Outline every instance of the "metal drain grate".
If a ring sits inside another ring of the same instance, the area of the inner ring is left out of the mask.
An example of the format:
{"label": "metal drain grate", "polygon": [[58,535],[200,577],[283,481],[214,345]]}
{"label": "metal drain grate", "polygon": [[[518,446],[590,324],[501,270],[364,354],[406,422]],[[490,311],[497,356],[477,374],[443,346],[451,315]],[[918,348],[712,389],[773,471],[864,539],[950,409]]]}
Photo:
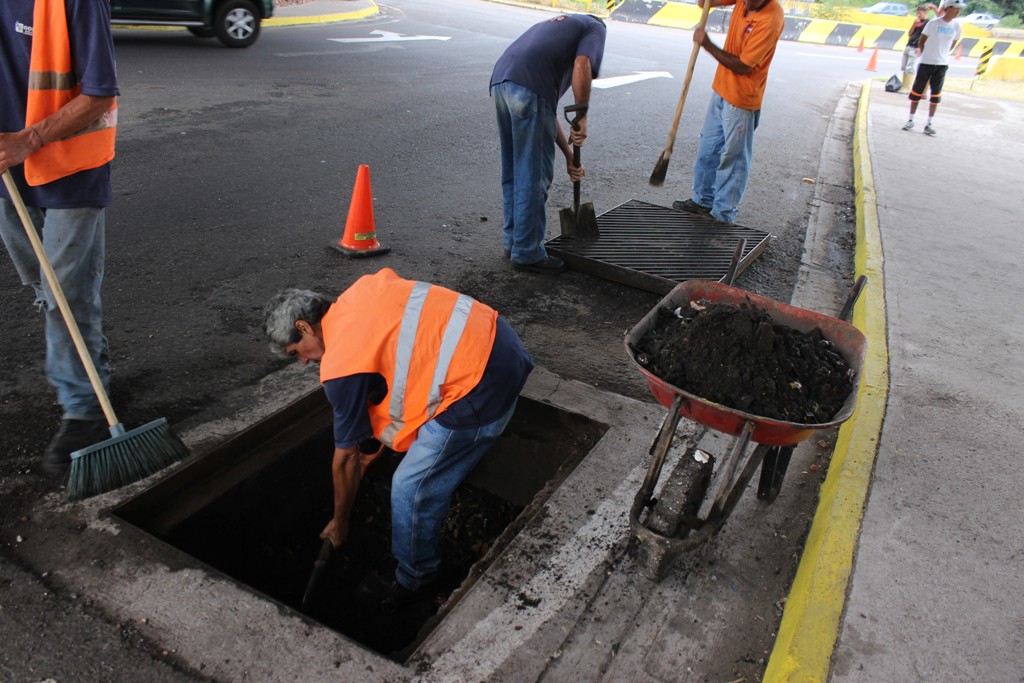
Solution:
{"label": "metal drain grate", "polygon": [[592,274],[605,279],[661,294],[668,294],[678,283],[688,280],[722,281],[726,277],[734,251],[740,239],[747,239],[747,244],[737,269],[737,274],[746,269],[767,246],[770,233],[740,226],[717,223],[709,217],[682,212],[632,199],[598,216],[599,238],[583,239],[560,236],[547,241],[545,245],[549,252],[565,260],[573,269]]}

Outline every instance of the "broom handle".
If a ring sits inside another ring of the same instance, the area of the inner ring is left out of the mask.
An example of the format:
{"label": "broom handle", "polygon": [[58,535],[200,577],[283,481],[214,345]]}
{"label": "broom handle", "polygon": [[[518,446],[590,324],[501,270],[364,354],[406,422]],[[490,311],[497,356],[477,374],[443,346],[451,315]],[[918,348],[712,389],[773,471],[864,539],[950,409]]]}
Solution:
{"label": "broom handle", "polygon": [[[677,104],[673,121],[666,144],[664,152],[669,155],[672,152],[677,132],[695,65],[696,60],[701,47],[699,43],[693,43],[688,65],[680,98]],[[702,11],[702,15],[697,27],[704,28],[709,12],[711,0],[704,0]]]}
{"label": "broom handle", "polygon": [[107,421],[112,431],[119,423],[87,348],[56,275],[48,258],[21,196],[9,171],[4,170],[3,179],[11,199],[15,206],[58,305],[83,365],[98,399]]}

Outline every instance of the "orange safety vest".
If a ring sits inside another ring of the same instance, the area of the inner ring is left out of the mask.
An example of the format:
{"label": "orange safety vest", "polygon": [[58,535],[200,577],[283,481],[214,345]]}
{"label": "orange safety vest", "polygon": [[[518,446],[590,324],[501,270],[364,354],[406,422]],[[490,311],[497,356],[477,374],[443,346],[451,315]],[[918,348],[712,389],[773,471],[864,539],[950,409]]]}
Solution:
{"label": "orange safety vest", "polygon": [[380,373],[387,381],[388,393],[378,405],[368,405],[374,435],[395,451],[406,452],[423,424],[444,412],[452,403],[468,394],[480,381],[490,356],[496,334],[497,312],[467,296],[436,285],[402,279],[392,269],[384,268],[375,274],[363,276],[341,295],[320,321],[325,351],[320,363],[320,382],[361,373]]}
{"label": "orange safety vest", "polygon": [[[34,11],[26,126],[30,126],[52,115],[81,92],[81,86],[77,81],[73,68],[64,0],[36,0]],[[27,183],[33,186],[42,185],[87,169],[97,168],[113,159],[116,130],[116,101],[95,121],[79,131],[63,139],[48,143],[26,158],[24,172]]]}

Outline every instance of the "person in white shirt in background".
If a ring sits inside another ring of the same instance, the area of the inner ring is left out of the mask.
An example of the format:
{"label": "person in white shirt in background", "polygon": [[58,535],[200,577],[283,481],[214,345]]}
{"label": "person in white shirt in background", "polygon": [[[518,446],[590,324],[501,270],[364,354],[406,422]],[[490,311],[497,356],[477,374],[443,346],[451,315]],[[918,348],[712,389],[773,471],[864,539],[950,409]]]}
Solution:
{"label": "person in white shirt in background", "polygon": [[928,119],[924,129],[925,134],[934,136],[936,131],[932,124],[937,107],[941,99],[941,93],[952,49],[961,38],[962,30],[957,18],[961,10],[967,6],[965,0],[942,0],[938,12],[939,16],[928,22],[923,31],[918,44],[920,56],[916,77],[909,93],[910,105],[910,115],[902,130],[911,131],[914,126],[914,117],[926,87],[930,90]]}

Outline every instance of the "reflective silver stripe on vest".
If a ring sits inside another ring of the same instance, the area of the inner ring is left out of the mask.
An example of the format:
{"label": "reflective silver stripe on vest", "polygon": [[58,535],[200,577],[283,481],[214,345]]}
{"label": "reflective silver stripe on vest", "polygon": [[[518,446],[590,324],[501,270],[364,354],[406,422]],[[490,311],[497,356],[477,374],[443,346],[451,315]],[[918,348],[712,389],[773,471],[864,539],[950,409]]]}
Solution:
{"label": "reflective silver stripe on vest", "polygon": [[446,377],[457,346],[465,329],[473,303],[473,299],[465,295],[459,294],[449,321],[446,327],[439,351],[438,359],[428,397],[427,412],[428,419],[432,418],[442,399],[440,392],[440,388]]}
{"label": "reflective silver stripe on vest", "polygon": [[[418,326],[424,303],[431,284],[418,282],[414,286],[405,307],[400,327],[395,359],[395,370],[389,406],[389,415],[392,421],[382,430],[381,441],[392,446],[398,434],[404,427],[403,414],[405,394]],[[460,293],[443,335],[428,396],[427,416],[430,420],[441,402],[440,388],[446,377],[456,349],[465,329],[473,303],[473,299]]]}
{"label": "reflective silver stripe on vest", "polygon": [[39,71],[31,71],[29,75],[29,90],[54,90],[65,91],[73,89],[78,83],[76,76],[73,72]]}
{"label": "reflective silver stripe on vest", "polygon": [[395,356],[395,368],[389,406],[389,412],[392,422],[382,430],[381,440],[390,445],[394,444],[394,439],[406,423],[402,421],[404,402],[410,364],[420,317],[426,297],[431,285],[423,282],[416,282],[406,303],[400,328]]}

